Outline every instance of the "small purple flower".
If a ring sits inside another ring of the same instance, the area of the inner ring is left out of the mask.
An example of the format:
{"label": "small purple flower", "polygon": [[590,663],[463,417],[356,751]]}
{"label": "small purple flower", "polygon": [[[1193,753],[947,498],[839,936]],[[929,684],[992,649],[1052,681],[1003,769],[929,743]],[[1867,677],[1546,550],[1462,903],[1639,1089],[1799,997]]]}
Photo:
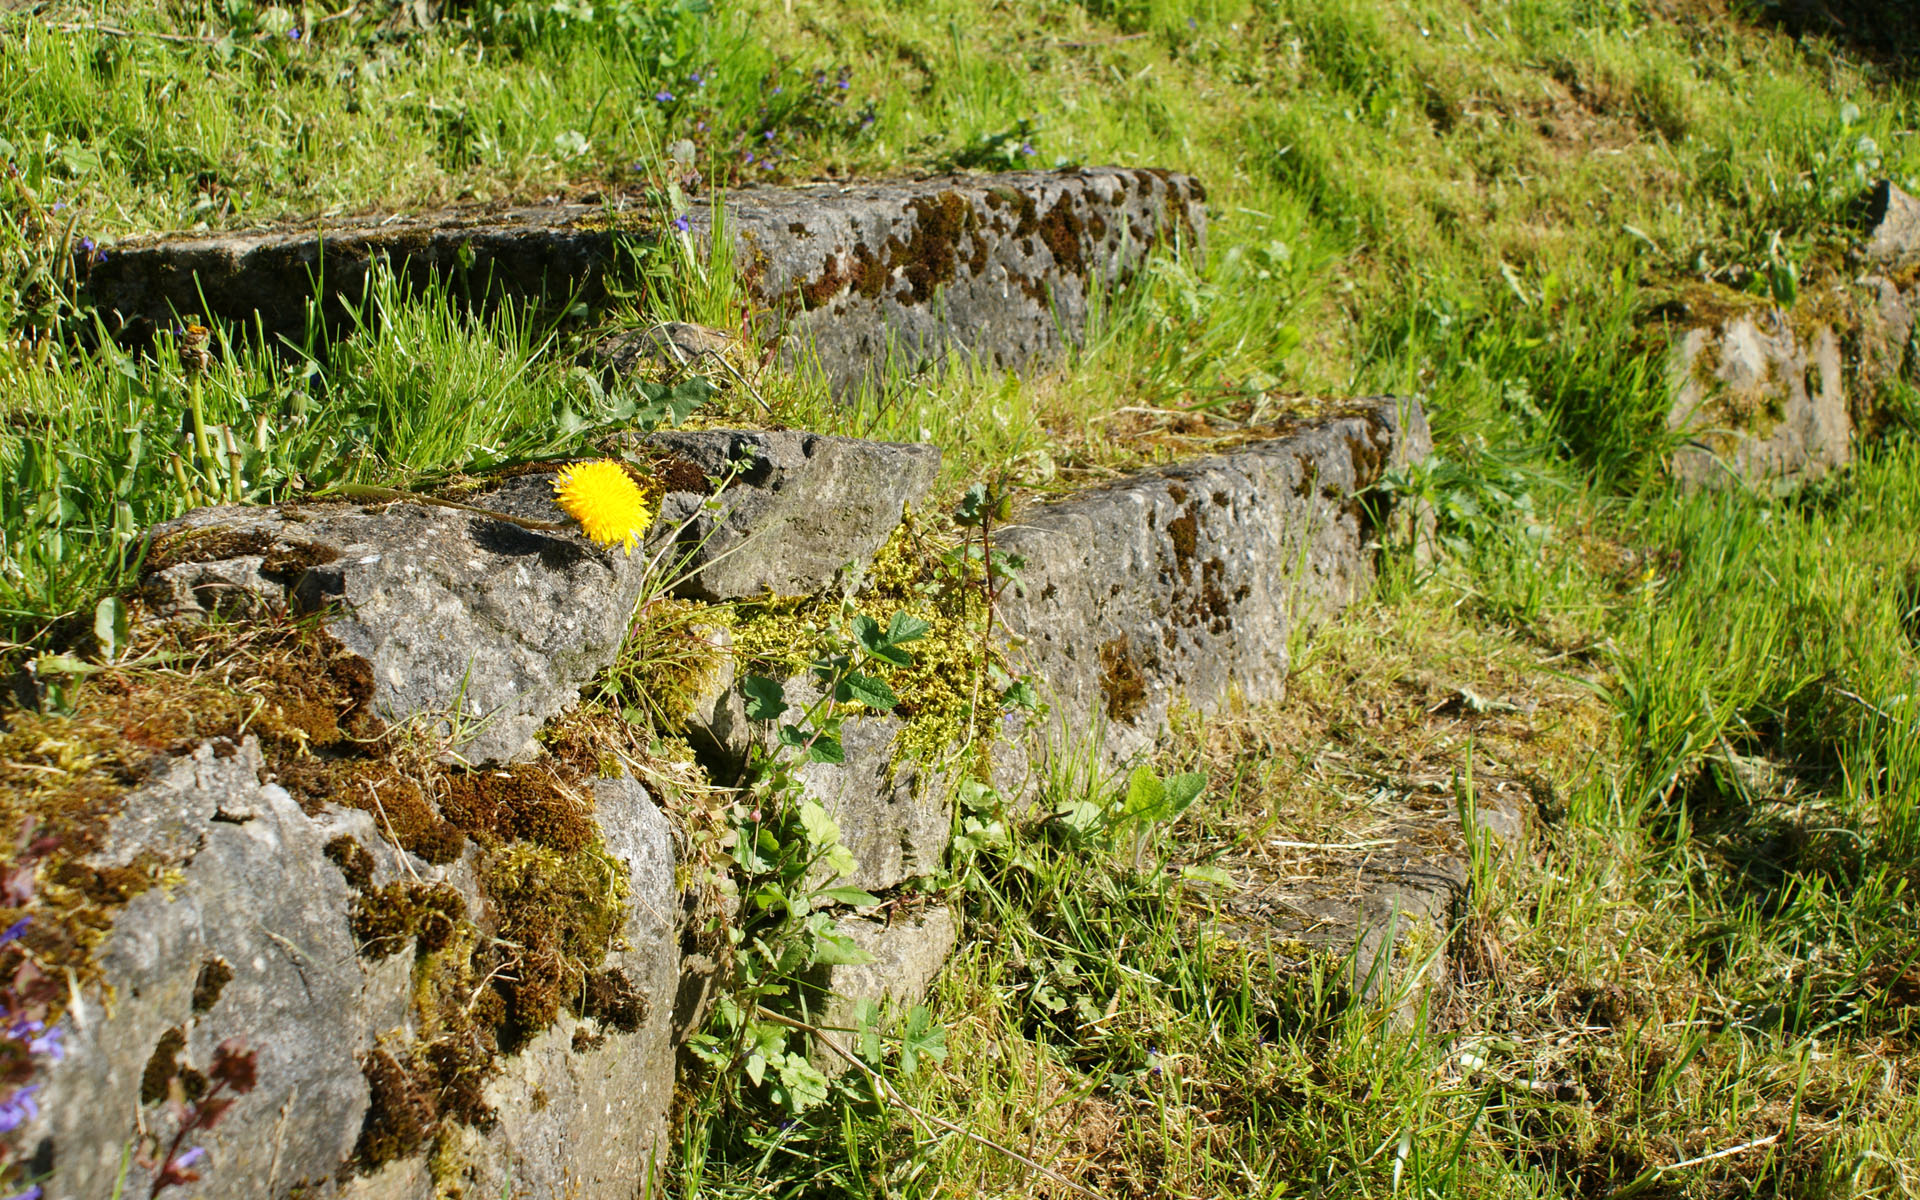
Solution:
{"label": "small purple flower", "polygon": [[87,237],[80,238],[80,247],[83,252],[91,254],[96,250],[97,243],[92,239]]}
{"label": "small purple flower", "polygon": [[783,86],[776,85],[772,90],[772,95],[779,95],[783,94],[784,90]]}
{"label": "small purple flower", "polygon": [[31,1019],[20,1019],[7,1029],[6,1036],[11,1040],[27,1042],[30,1053],[46,1056],[58,1061],[64,1057],[64,1048],[61,1044],[62,1031],[57,1028],[49,1030],[43,1021]]}
{"label": "small purple flower", "polygon": [[24,916],[0,933],[0,945],[4,945],[18,939],[31,924],[31,917]]}
{"label": "small purple flower", "polygon": [[705,80],[704,75],[700,72],[696,71],[688,77],[690,83],[696,87],[704,85]]}
{"label": "small purple flower", "polygon": [[755,156],[751,150],[745,152],[744,158],[744,162],[749,165],[753,164],[756,160]]}
{"label": "small purple flower", "polygon": [[302,31],[296,27],[288,31],[289,40],[297,42],[302,38]]}
{"label": "small purple flower", "polygon": [[1023,156],[1030,157],[1036,154],[1036,150],[1031,142],[1023,142],[1019,148],[1019,153]]}
{"label": "small purple flower", "polygon": [[694,128],[694,132],[705,132],[708,127],[703,118],[695,123]]}
{"label": "small purple flower", "polygon": [[58,212],[66,209],[68,205],[64,202],[54,202],[51,207],[52,211]]}
{"label": "small purple flower", "polygon": [[769,142],[773,141],[775,137],[775,132],[770,129],[763,132],[763,136],[765,140]]}
{"label": "small purple flower", "polygon": [[26,1123],[37,1118],[39,1110],[32,1094],[40,1089],[38,1083],[19,1088],[8,1097],[0,1101],[0,1133],[11,1132]]}
{"label": "small purple flower", "polygon": [[674,218],[670,223],[675,230],[681,233],[685,233],[689,232],[690,226],[690,222],[687,216],[683,214]]}
{"label": "small purple flower", "polygon": [[9,1200],[42,1200],[44,1193],[42,1186],[38,1184],[34,1184],[24,1191],[6,1199]]}
{"label": "small purple flower", "polygon": [[106,262],[108,258],[107,252],[101,250],[95,254],[92,261],[96,264],[102,264]]}
{"label": "small purple flower", "polygon": [[657,103],[670,103],[675,99],[674,94],[668,90],[662,89],[653,96]]}
{"label": "small purple flower", "polygon": [[835,86],[840,90],[846,90],[850,88],[850,81],[844,77],[836,81]]}
{"label": "small purple flower", "polygon": [[195,1146],[190,1148],[174,1160],[174,1166],[185,1169],[205,1156],[204,1147]]}

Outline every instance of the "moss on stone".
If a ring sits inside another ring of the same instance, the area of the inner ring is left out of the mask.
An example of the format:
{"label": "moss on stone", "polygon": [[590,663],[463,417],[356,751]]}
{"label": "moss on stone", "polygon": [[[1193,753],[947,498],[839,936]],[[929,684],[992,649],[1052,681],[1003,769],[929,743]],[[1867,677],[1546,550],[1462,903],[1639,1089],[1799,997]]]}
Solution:
{"label": "moss on stone", "polygon": [[[886,677],[899,702],[894,712],[905,724],[893,747],[896,761],[932,762],[962,744],[982,750],[991,743],[994,719],[990,695],[975,687],[986,668],[981,641],[984,615],[978,562],[968,562],[964,578],[956,578],[921,522],[910,513],[875,555],[855,607],[885,627],[898,612],[924,620],[930,628],[921,640],[908,644],[913,664],[891,670]],[[842,616],[838,598],[785,598],[737,610],[733,634],[740,670],[782,679],[799,674],[834,646],[834,631]]]}
{"label": "moss on stone", "polygon": [[505,950],[507,968],[497,983],[506,1005],[502,1044],[515,1048],[554,1021],[562,1007],[574,1001],[611,946],[625,919],[628,882],[625,870],[597,843],[571,854],[520,841],[484,858],[479,872],[497,935]]}
{"label": "moss on stone", "polygon": [[461,772],[449,776],[439,808],[448,821],[490,848],[521,839],[565,854],[583,849],[598,837],[589,800],[563,778],[560,770],[551,762],[518,764],[505,769]]}

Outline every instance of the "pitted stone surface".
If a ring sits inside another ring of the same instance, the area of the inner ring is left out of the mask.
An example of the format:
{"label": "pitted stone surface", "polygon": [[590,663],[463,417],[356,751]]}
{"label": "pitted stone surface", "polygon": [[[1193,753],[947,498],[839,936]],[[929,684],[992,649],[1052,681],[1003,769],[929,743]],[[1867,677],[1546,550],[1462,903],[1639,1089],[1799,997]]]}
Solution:
{"label": "pitted stone surface", "polygon": [[1889,181],[1882,181],[1876,187],[1869,200],[1869,233],[1861,251],[1862,256],[1869,265],[1883,272],[1896,273],[1920,267],[1920,201]]}
{"label": "pitted stone surface", "polygon": [[[824,1028],[857,1028],[862,1002],[872,1002],[885,1016],[890,1008],[894,1015],[924,999],[958,941],[959,919],[948,905],[933,905],[919,912],[883,917],[843,916],[836,922],[838,931],[873,958],[871,962],[818,968],[806,988],[813,1022]],[[844,1057],[817,1045],[812,1059],[827,1073],[837,1075],[850,1068]],[[829,1034],[843,1049],[855,1049],[851,1034]]]}
{"label": "pitted stone surface", "polygon": [[1673,474],[1695,485],[1712,486],[1794,478],[1818,478],[1851,460],[1852,423],[1844,390],[1839,338],[1830,327],[1819,327],[1803,340],[1782,311],[1771,309],[1757,314],[1736,316],[1715,329],[1694,329],[1683,337],[1674,351],[1676,394],[1668,419],[1669,428],[1687,433],[1689,440],[1672,457]]}
{"label": "pitted stone surface", "polygon": [[[1371,827],[1356,828],[1340,841],[1310,846],[1286,843],[1237,851],[1215,862],[1234,883],[1220,901],[1218,929],[1235,938],[1268,943],[1278,942],[1346,956],[1346,978],[1355,991],[1373,997],[1389,993],[1409,999],[1448,979],[1447,934],[1456,906],[1470,889],[1474,848],[1449,784],[1410,789],[1393,804],[1390,816]],[[1520,781],[1478,775],[1471,836],[1480,839],[1482,854],[1511,854],[1525,846],[1525,812],[1531,807],[1530,788]]]}
{"label": "pitted stone surface", "polygon": [[[380,1040],[414,1036],[412,953],[361,958],[349,928],[352,893],[323,848],[335,835],[352,835],[372,857],[376,885],[414,878],[455,886],[476,918],[486,907],[470,862],[435,867],[392,851],[367,812],[331,808],[309,816],[278,786],[258,782],[265,765],[254,740],[237,746],[217,741],[176,760],[130,796],[94,860],[105,865],[151,854],[177,870],[173,880],[136,897],[118,914],[97,961],[107,990],[88,989],[64,1018],[67,1057],[43,1071],[40,1117],[23,1132],[40,1165],[53,1169],[46,1194],[53,1200],[90,1200],[110,1194],[141,1103],[143,1073],[168,1030],[183,1034],[182,1064],[204,1070],[218,1044],[235,1036],[257,1053],[258,1083],[213,1130],[195,1134],[209,1166],[196,1194],[215,1200],[297,1195],[403,1199],[425,1194],[429,1173],[421,1155],[361,1177],[348,1166],[370,1105],[361,1059]],[[671,829],[643,787],[625,778],[595,783],[595,813],[607,851],[625,867],[630,881],[628,920],[605,968],[622,971],[647,1002],[639,1028],[622,1031],[565,1015],[518,1053],[505,1057],[486,1094],[497,1115],[489,1129],[455,1129],[466,1184],[481,1196],[531,1188],[534,1195],[622,1198],[663,1161],[677,1045],[672,1013],[681,973],[679,898]],[[197,991],[204,967],[216,961],[232,971],[209,1004]],[[151,1185],[148,1169],[135,1162],[124,1195],[144,1195]],[[162,1108],[149,1104],[141,1117],[163,1136],[172,1132]]]}
{"label": "pitted stone surface", "polygon": [[[229,507],[197,510],[156,529],[156,545],[191,560],[196,539],[211,548],[248,547],[266,565],[251,572],[283,595],[263,597],[303,612],[328,612],[327,629],[372,668],[376,712],[394,722],[419,717],[448,727],[457,719],[473,734],[453,751],[473,764],[522,758],[533,752],[533,732],[576,699],[579,689],[611,661],[621,643],[642,585],[646,554],[596,547],[570,533],[533,531],[479,514],[425,505],[318,504],[275,508]],[[546,519],[564,516],[552,503],[550,474],[517,477],[471,501],[514,515]],[[201,566],[188,561],[158,572],[163,597],[176,614],[202,596]],[[207,592],[210,606],[230,591]]]}
{"label": "pitted stone surface", "polygon": [[[281,788],[258,783],[262,761],[252,740],[240,746],[202,746],[128,799],[128,815],[113,828],[104,857],[123,860],[145,849],[178,866],[179,882],[140,894],[119,913],[97,962],[113,996],[85,995],[66,1017],[68,1055],[46,1073],[39,1120],[25,1139],[53,1169],[48,1197],[88,1200],[112,1194],[124,1146],[132,1139],[145,1069],[164,1033],[177,1028],[185,1037],[181,1060],[204,1071],[217,1044],[236,1036],[257,1053],[259,1085],[214,1129],[195,1138],[218,1168],[209,1196],[281,1195],[298,1180],[328,1178],[353,1150],[369,1095],[355,1056],[372,1042],[375,1011],[386,1011],[367,994],[382,982],[405,996],[406,976],[363,970],[347,927],[348,887],[322,852],[320,831]],[[233,974],[206,1012],[194,1009],[195,985],[205,964],[224,962]],[[125,1195],[145,1195],[151,1183],[146,1168],[135,1164]],[[242,822],[213,819],[220,808],[248,808],[259,815]]]}
{"label": "pitted stone surface", "polygon": [[[1008,369],[1051,359],[1082,335],[1090,298],[1129,279],[1157,245],[1179,243],[1198,254],[1206,229],[1203,189],[1189,177],[1145,169],[1089,168],[895,182],[744,189],[728,197],[725,226],[751,295],[773,322],[788,363],[815,363],[837,388],[875,377],[891,354],[908,369],[958,351]],[[656,243],[668,235],[638,197],[614,197],[598,203],[556,203],[488,211],[445,211],[189,237],[134,240],[112,248],[105,263],[75,262],[89,301],[124,338],[143,341],[189,312],[263,323],[271,331],[298,332],[318,286],[324,315],[338,325],[361,296],[371,262],[385,255],[417,283],[444,276],[456,297],[541,296],[598,304],[605,296],[605,273],[620,257],[622,242]],[[697,207],[689,216],[695,239],[710,238],[712,211]]]}
{"label": "pitted stone surface", "polygon": [[935,481],[941,452],[932,445],[889,443],[801,432],[739,432],[716,430],[661,432],[644,437],[646,447],[696,465],[705,476],[728,478],[734,463],[750,463],[715,500],[717,511],[709,512],[701,495],[672,493],[662,505],[659,528],[686,526],[680,535],[679,595],[709,601],[817,594],[837,585],[849,569],[857,576],[900,523],[905,506],[920,501]]}
{"label": "pitted stone surface", "polygon": [[1189,177],[1145,169],[1089,168],[1084,170],[948,177],[921,181],[752,191],[739,195],[728,213],[755,293],[782,315],[795,350],[812,345],[823,373],[839,385],[879,376],[890,357],[909,370],[959,351],[1005,369],[1052,360],[1082,336],[1090,297],[1128,281],[1157,245],[1179,243],[1195,255],[1203,251],[1206,222],[1202,187]]}
{"label": "pitted stone surface", "polygon": [[[1018,585],[1005,594],[1001,616],[1015,659],[1032,672],[1052,704],[1052,731],[1081,743],[1100,730],[1111,764],[1151,749],[1176,703],[1208,712],[1236,695],[1249,701],[1279,698],[1287,675],[1289,636],[1358,598],[1372,582],[1380,511],[1357,499],[1391,467],[1425,457],[1431,448],[1424,415],[1417,402],[1382,398],[1354,403],[1345,414],[1309,421],[1283,435],[1216,456],[1130,477],[1024,515],[998,537],[998,548],[1027,560]],[[1001,783],[1016,790],[1017,756],[1008,756]]]}

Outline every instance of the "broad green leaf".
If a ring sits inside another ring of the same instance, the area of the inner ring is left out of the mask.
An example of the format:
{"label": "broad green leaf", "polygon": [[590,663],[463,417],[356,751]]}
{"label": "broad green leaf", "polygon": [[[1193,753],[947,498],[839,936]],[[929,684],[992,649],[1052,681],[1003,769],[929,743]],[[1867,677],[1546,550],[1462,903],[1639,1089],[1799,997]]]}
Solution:
{"label": "broad green leaf", "polygon": [[758,1086],[763,1082],[767,1065],[767,1059],[761,1054],[756,1052],[749,1055],[745,1064],[745,1072],[753,1084]]}
{"label": "broad green leaf", "polygon": [[816,762],[837,764],[845,762],[844,750],[840,741],[836,738],[823,735],[815,739],[808,749],[808,756],[811,761]]}
{"label": "broad green leaf", "polygon": [[848,937],[840,934],[821,934],[814,940],[813,961],[818,964],[829,965],[863,965],[875,961],[873,956]]}
{"label": "broad green leaf", "polygon": [[1210,865],[1190,865],[1182,868],[1183,877],[1195,881],[1223,887],[1232,887],[1233,883],[1231,876],[1222,868]]}
{"label": "broad green leaf", "polygon": [[942,1061],[946,1058],[945,1029],[933,1022],[930,1011],[923,1005],[915,1005],[910,1011],[902,1033],[902,1067],[910,1075],[917,1070],[919,1056],[924,1056],[935,1061]]}
{"label": "broad green leaf", "polygon": [[814,1107],[828,1099],[828,1079],[802,1055],[788,1053],[774,1062],[781,1086],[774,1089],[774,1098],[795,1113]]}
{"label": "broad green leaf", "polygon": [[1152,821],[1157,819],[1166,798],[1165,787],[1157,776],[1145,765],[1135,767],[1130,776],[1122,814],[1124,818]]}
{"label": "broad green leaf", "polygon": [[929,622],[901,611],[894,613],[890,620],[885,640],[893,646],[921,639],[932,629]]}
{"label": "broad green leaf", "polygon": [[779,683],[769,678],[760,676],[747,676],[740,682],[741,691],[747,699],[746,714],[750,720],[777,720],[787,709],[782,687]]}
{"label": "broad green leaf", "polygon": [[869,653],[876,653],[886,645],[886,640],[878,624],[873,618],[863,615],[855,615],[851,622],[851,631],[861,647]]}
{"label": "broad green leaf", "polygon": [[1207,783],[1207,776],[1197,773],[1187,773],[1173,776],[1164,781],[1165,800],[1164,805],[1165,816],[1160,819],[1171,821],[1178,818],[1204,793]]}
{"label": "broad green leaf", "polygon": [[810,848],[817,851],[840,843],[841,831],[835,820],[818,801],[807,799],[799,804],[799,814]]}
{"label": "broad green leaf", "polygon": [[871,907],[881,903],[879,898],[863,890],[852,887],[834,887],[820,890],[814,894],[817,898],[840,904],[856,907]]}
{"label": "broad green leaf", "polygon": [[842,684],[847,696],[881,712],[891,711],[898,704],[898,698],[885,682],[875,677],[854,672],[848,674]]}

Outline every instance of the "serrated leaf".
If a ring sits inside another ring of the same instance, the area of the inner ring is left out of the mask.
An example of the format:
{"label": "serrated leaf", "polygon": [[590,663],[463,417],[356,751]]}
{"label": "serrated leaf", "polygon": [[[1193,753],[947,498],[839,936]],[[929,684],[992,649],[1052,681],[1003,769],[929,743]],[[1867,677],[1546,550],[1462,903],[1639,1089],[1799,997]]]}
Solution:
{"label": "serrated leaf", "polygon": [[901,611],[894,613],[890,620],[885,640],[893,646],[922,639],[932,628],[929,622]]}
{"label": "serrated leaf", "polygon": [[883,680],[853,671],[844,678],[842,685],[848,697],[858,701],[873,709],[883,712],[891,711],[898,703],[898,697]]}
{"label": "serrated leaf", "polygon": [[917,1069],[919,1057],[924,1056],[935,1061],[942,1061],[946,1058],[945,1029],[933,1022],[930,1011],[923,1005],[915,1005],[910,1011],[902,1033],[901,1063],[904,1070],[910,1075]]}
{"label": "serrated leaf", "polygon": [[807,747],[808,741],[808,735],[798,725],[786,724],[779,727],[777,734],[777,738],[780,744],[787,747],[799,749]]}
{"label": "serrated leaf", "polygon": [[797,1113],[822,1103],[827,1099],[829,1083],[826,1077],[803,1056],[789,1053],[774,1062],[781,1086],[773,1090],[775,1098],[792,1112]]}
{"label": "serrated leaf", "polygon": [[1031,711],[1039,707],[1039,698],[1029,678],[1023,677],[1012,682],[1002,693],[1001,699],[1003,706]]}
{"label": "serrated leaf", "polygon": [[807,750],[809,761],[821,763],[839,764],[845,761],[844,750],[840,741],[835,737],[821,736],[813,741]]}
{"label": "serrated leaf", "polygon": [[747,676],[741,680],[740,688],[747,700],[746,715],[751,720],[777,720],[788,708],[781,685],[770,678],[759,676]]}
{"label": "serrated leaf", "polygon": [[876,653],[886,645],[887,641],[878,624],[874,619],[865,615],[855,615],[850,624],[851,632],[863,649],[870,653]]}

